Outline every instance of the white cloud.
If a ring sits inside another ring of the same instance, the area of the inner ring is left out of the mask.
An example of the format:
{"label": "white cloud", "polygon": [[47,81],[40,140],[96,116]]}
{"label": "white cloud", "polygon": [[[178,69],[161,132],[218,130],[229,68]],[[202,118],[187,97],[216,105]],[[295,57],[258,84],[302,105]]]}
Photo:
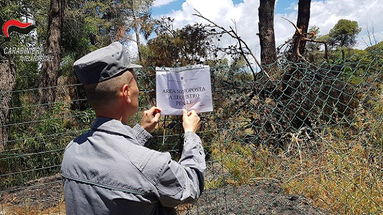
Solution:
{"label": "white cloud", "polygon": [[[249,45],[255,52],[258,48],[258,37],[256,34],[258,31],[258,18],[257,13],[259,1],[257,0],[246,0],[242,3],[234,5],[232,0],[186,0],[182,5],[182,9],[166,15],[175,18],[174,24],[176,28],[178,28],[188,24],[198,23],[208,23],[192,14],[196,13],[194,9],[198,10],[201,14],[219,25],[226,27],[230,26],[234,26],[234,21],[236,24],[238,33]],[[228,44],[236,41],[229,38],[225,38],[223,43]]]}
{"label": "white cloud", "polygon": [[[181,9],[165,15],[175,18],[175,27],[180,27],[198,22],[204,23],[204,20],[192,15],[195,13],[194,8],[205,16],[218,24],[226,27],[233,26],[233,21],[235,21],[239,34],[248,44],[254,52],[259,53],[258,20],[258,12],[259,0],[245,0],[239,4],[233,4],[232,0],[186,0],[182,5]],[[322,34],[327,34],[331,28],[335,25],[338,20],[343,18],[358,21],[360,27],[362,27],[362,32],[359,34],[357,48],[365,48],[366,46],[363,40],[368,41],[367,36],[367,27],[374,26],[375,37],[379,41],[383,41],[383,18],[382,14],[383,8],[382,0],[364,0],[362,4],[360,0],[313,0],[311,6],[311,11],[310,26],[318,26]],[[274,18],[276,39],[277,45],[282,44],[292,36],[294,32],[293,26],[281,17],[289,19],[295,23],[296,21],[298,7],[291,5],[293,11],[287,14],[282,14],[276,13]],[[230,40],[225,40],[225,42],[230,42]]]}
{"label": "white cloud", "polygon": [[153,3],[153,7],[160,7],[171,3],[177,0],[155,0]]}
{"label": "white cloud", "polygon": [[322,34],[327,34],[332,27],[336,24],[339,19],[348,19],[358,21],[359,26],[362,27],[362,31],[357,38],[358,40],[357,48],[365,48],[366,46],[363,41],[367,38],[367,27],[374,26],[375,34],[378,41],[383,40],[383,18],[382,13],[383,9],[383,5],[381,0],[364,0],[363,3],[358,0],[328,0],[323,2],[321,1],[316,1],[312,2],[311,11],[311,17],[310,22],[311,26],[315,25],[319,27]]}

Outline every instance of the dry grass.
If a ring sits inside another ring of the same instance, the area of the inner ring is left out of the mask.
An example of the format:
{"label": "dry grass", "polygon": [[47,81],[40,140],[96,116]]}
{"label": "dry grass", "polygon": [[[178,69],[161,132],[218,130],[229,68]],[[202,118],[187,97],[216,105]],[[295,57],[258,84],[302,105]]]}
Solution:
{"label": "dry grass", "polygon": [[60,202],[59,204],[53,207],[49,208],[41,209],[43,208],[38,205],[28,205],[24,204],[20,206],[10,205],[2,205],[0,206],[2,214],[13,215],[27,215],[25,214],[32,215],[59,215],[63,214],[62,215],[66,214],[65,211],[65,206],[64,202]]}
{"label": "dry grass", "polygon": [[[383,130],[382,123],[377,115],[383,113],[383,103],[379,102],[371,113],[362,113],[352,127],[335,127],[327,129],[317,136],[315,141],[311,140],[306,142],[301,139],[292,136],[288,154],[286,150],[272,151],[266,146],[261,145],[257,147],[250,144],[242,144],[238,142],[230,141],[230,136],[221,135],[212,146],[212,152],[214,159],[220,160],[226,170],[230,172],[230,176],[225,178],[225,182],[237,185],[251,183],[254,179],[267,178],[279,181],[287,193],[303,195],[313,200],[314,204],[335,214],[383,214],[383,165],[382,161],[383,143]],[[217,186],[217,182],[212,181],[207,183],[213,187]]]}
{"label": "dry grass", "polygon": [[[291,156],[287,157],[282,152],[278,154],[270,152],[267,148],[263,147],[256,149],[249,145],[242,145],[238,143],[230,143],[222,150],[217,149],[213,152],[215,156],[219,156],[222,160],[223,165],[230,173],[230,177],[226,178],[226,183],[235,184],[237,185],[251,183],[254,179],[263,178],[273,179],[279,181],[284,189],[290,194],[298,194],[312,199],[315,205],[337,214],[378,214],[383,212],[383,184],[382,169],[374,162],[368,159],[374,156],[381,156],[381,153],[373,155],[370,150],[359,143],[348,143],[345,141],[336,141],[330,136],[321,142],[315,144],[321,144],[321,150],[316,154],[301,152],[301,155]],[[209,185],[215,185],[217,182],[211,181]]]}

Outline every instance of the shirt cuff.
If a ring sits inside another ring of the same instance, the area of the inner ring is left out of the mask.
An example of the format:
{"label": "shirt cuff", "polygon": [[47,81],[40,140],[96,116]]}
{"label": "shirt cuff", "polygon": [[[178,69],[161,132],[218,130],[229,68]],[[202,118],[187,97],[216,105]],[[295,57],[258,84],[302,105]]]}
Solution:
{"label": "shirt cuff", "polygon": [[136,124],[133,128],[135,135],[137,140],[140,145],[145,145],[146,142],[151,138],[152,138],[152,135],[143,128],[138,124]]}
{"label": "shirt cuff", "polygon": [[196,133],[191,131],[188,131],[184,133],[185,143],[194,142],[192,143],[197,143],[202,145],[201,141],[199,137]]}
{"label": "shirt cuff", "polygon": [[206,168],[205,157],[204,148],[203,150],[202,142],[199,136],[194,132],[189,131],[184,133],[184,145],[183,150],[180,161],[178,161],[184,165],[185,165],[198,170],[202,173],[203,173]]}

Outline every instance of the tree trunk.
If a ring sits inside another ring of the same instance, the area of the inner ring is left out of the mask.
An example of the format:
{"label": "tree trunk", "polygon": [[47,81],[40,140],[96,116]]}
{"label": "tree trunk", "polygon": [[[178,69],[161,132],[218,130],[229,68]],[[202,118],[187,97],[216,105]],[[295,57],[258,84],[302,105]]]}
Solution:
{"label": "tree trunk", "polygon": [[44,61],[42,67],[42,75],[40,81],[39,87],[44,89],[39,90],[40,97],[39,98],[41,104],[46,103],[51,103],[55,101],[57,86],[56,88],[57,82],[59,69],[61,57],[61,32],[63,23],[64,5],[64,0],[51,0],[50,7],[48,27],[47,49],[47,53],[51,58],[51,60]]}
{"label": "tree trunk", "polygon": [[16,82],[16,73],[14,65],[9,57],[8,59],[1,63],[0,64],[0,102],[1,100],[0,109],[0,152],[4,150],[6,146],[8,139],[8,130],[5,126],[8,122],[10,113],[9,109],[11,106],[12,92],[10,92],[14,89]]}
{"label": "tree trunk", "polygon": [[[299,0],[298,6],[298,10],[297,27],[302,30],[302,33],[305,34],[308,32],[309,23],[310,17],[310,12],[311,0]],[[299,45],[299,50],[300,54],[303,54],[305,49],[306,41],[302,40]],[[296,45],[298,44],[293,44]]]}
{"label": "tree trunk", "polygon": [[138,55],[139,61],[141,65],[142,63],[142,59],[140,46],[141,44],[140,39],[139,30],[136,25],[135,27],[134,25],[133,29],[135,32],[136,40]]}
{"label": "tree trunk", "polygon": [[276,50],[275,46],[274,23],[274,10],[275,0],[260,0],[260,5],[258,9],[259,13],[259,34],[261,50],[261,62],[262,66],[268,66],[276,62]]}
{"label": "tree trunk", "polygon": [[131,3],[133,3],[132,7],[133,21],[133,29],[135,33],[137,48],[138,54],[138,58],[141,65],[142,63],[142,59],[140,45],[141,45],[140,38],[138,19],[136,15],[136,12],[134,6],[134,1]]}

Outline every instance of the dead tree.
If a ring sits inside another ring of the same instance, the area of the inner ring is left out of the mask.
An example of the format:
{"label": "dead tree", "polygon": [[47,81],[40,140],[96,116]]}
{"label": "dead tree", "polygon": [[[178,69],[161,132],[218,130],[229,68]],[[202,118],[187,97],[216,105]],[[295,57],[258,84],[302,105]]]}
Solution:
{"label": "dead tree", "polygon": [[283,19],[287,20],[290,24],[292,24],[296,31],[292,39],[288,40],[285,44],[281,45],[283,46],[288,43],[292,43],[291,44],[292,49],[290,54],[288,57],[289,60],[297,61],[301,60],[306,61],[306,59],[305,59],[300,51],[300,44],[303,42],[311,42],[323,44],[325,47],[325,59],[328,60],[328,47],[327,42],[313,39],[316,37],[315,33],[303,33],[301,29],[297,27],[294,23],[289,20],[285,18]]}
{"label": "dead tree", "polygon": [[303,56],[305,49],[306,42],[311,42],[323,44],[325,47],[325,57],[328,61],[328,47],[326,42],[324,41],[315,40],[315,33],[308,33],[308,29],[310,17],[311,0],[299,0],[298,7],[298,16],[296,25],[289,20],[285,19],[292,24],[296,30],[292,39],[290,42],[292,42],[292,48],[289,55],[289,59],[293,61],[305,60]]}
{"label": "dead tree", "polygon": [[57,87],[56,89],[57,82],[59,75],[58,73],[60,64],[61,56],[61,39],[63,22],[64,10],[64,0],[51,0],[49,13],[48,32],[47,42],[46,49],[47,54],[51,57],[50,60],[44,61],[42,68],[42,73],[39,86],[41,88],[39,91],[39,102],[42,104],[47,103],[51,103],[55,101],[56,93]]}
{"label": "dead tree", "polygon": [[[298,29],[300,29],[302,34],[307,34],[309,25],[310,15],[311,0],[299,0],[298,7],[298,15],[296,27],[297,25]],[[304,54],[304,53],[306,42],[305,40],[302,40],[298,43],[300,44],[294,44],[295,46],[299,46],[299,50],[300,54]]]}
{"label": "dead tree", "polygon": [[259,22],[258,27],[259,25],[259,34],[261,50],[261,62],[262,66],[266,68],[268,66],[275,63],[277,58],[276,51],[275,39],[274,30],[274,12],[275,0],[261,0],[260,5],[258,9]]}

